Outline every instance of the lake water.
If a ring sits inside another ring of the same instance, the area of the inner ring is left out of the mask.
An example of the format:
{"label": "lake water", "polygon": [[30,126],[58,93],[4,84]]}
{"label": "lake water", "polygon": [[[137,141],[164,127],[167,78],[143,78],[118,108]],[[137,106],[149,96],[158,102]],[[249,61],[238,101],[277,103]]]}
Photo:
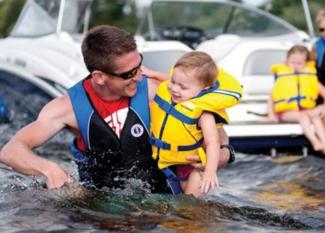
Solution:
{"label": "lake water", "polygon": [[[305,158],[297,156],[284,156],[274,159],[265,155],[257,155],[237,154],[236,162],[219,171],[220,188],[213,190],[204,199],[197,199],[182,195],[178,196],[151,194],[141,189],[141,182],[134,180],[130,180],[128,189],[122,190],[85,190],[75,184],[55,190],[47,190],[43,188],[44,180],[40,178],[30,177],[19,174],[0,164],[0,232],[135,232],[197,232],[201,233],[224,232],[325,232],[325,159],[314,156],[309,156]],[[77,178],[76,166],[70,159],[68,152],[68,145],[72,138],[68,133],[61,133],[44,146],[38,149],[38,153],[59,163]],[[0,124],[0,147],[15,133],[15,131],[30,120],[34,115],[25,112],[16,112],[14,123],[6,124]]]}

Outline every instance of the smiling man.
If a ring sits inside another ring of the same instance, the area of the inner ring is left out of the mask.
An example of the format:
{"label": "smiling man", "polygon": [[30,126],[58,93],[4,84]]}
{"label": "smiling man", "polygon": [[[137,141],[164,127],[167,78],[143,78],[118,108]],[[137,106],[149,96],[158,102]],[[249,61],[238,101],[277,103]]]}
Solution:
{"label": "smiling man", "polygon": [[[141,179],[152,192],[169,192],[164,176],[159,170],[155,161],[151,160],[151,147],[149,143],[149,102],[153,97],[159,82],[155,79],[147,79],[141,72],[142,56],[137,50],[136,44],[132,35],[116,27],[110,26],[97,26],[89,31],[82,44],[82,52],[85,63],[89,71],[90,75],[69,89],[67,95],[56,98],[44,106],[36,120],[23,128],[1,149],[0,160],[17,171],[26,174],[46,177],[47,188],[59,188],[66,182],[72,182],[70,175],[56,163],[35,154],[32,150],[41,145],[66,127],[77,136],[71,146],[71,152],[77,165],[81,182],[86,186],[123,188],[127,179],[132,178]],[[225,151],[224,161],[228,161],[229,155],[228,150]],[[225,133],[222,137],[227,140]]]}

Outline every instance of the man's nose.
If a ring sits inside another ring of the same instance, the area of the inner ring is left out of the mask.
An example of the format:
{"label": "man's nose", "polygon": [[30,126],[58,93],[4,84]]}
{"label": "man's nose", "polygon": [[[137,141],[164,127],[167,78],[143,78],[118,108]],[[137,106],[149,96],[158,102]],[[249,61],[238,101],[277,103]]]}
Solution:
{"label": "man's nose", "polygon": [[140,68],[137,72],[137,74],[131,79],[135,81],[140,81],[142,77],[142,72]]}

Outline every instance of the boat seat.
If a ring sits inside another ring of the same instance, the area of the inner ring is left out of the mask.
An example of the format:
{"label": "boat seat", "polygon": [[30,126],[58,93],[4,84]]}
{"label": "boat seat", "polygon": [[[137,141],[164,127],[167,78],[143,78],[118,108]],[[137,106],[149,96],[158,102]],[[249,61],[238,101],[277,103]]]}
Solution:
{"label": "boat seat", "polygon": [[287,50],[281,49],[263,49],[261,50],[257,50],[251,53],[248,57],[244,65],[243,72],[244,79],[243,80],[243,84],[245,89],[245,93],[249,95],[257,95],[266,94],[268,95],[271,91],[274,82],[274,78],[271,72],[271,65],[285,61],[286,54]]}

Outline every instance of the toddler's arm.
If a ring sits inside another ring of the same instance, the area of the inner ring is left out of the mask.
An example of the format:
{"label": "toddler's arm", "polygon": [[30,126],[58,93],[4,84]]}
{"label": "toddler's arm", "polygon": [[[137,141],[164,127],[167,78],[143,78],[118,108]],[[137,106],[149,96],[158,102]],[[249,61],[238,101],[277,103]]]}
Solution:
{"label": "toddler's arm", "polygon": [[199,123],[203,133],[204,141],[206,148],[207,161],[206,164],[202,179],[201,192],[206,194],[209,190],[209,189],[214,187],[219,186],[219,183],[217,175],[217,171],[220,154],[220,139],[218,133],[216,129],[216,123],[214,117],[212,113],[204,112],[200,118]]}

